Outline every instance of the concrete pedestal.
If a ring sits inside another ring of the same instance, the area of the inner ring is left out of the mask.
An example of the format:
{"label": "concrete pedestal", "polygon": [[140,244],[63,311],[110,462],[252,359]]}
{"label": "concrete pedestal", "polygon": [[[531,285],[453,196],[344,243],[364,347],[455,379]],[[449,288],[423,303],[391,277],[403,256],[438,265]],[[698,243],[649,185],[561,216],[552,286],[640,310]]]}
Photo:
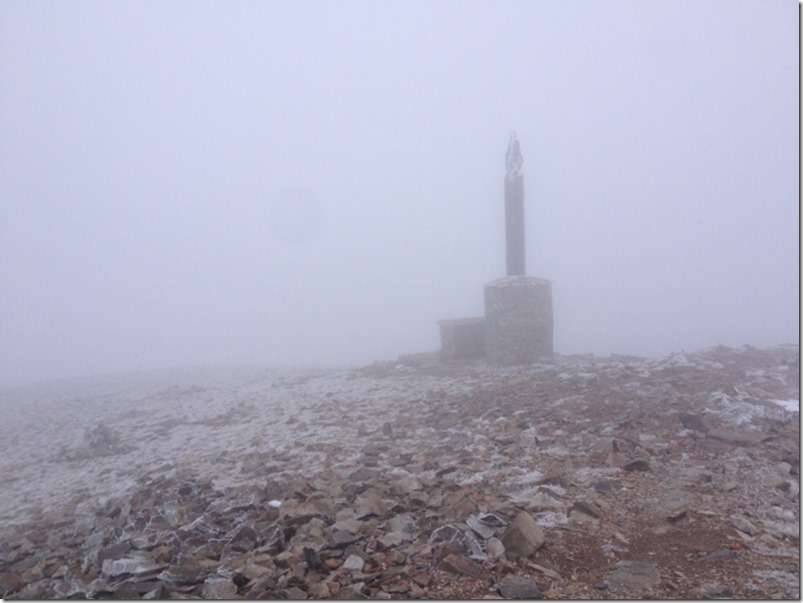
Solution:
{"label": "concrete pedestal", "polygon": [[550,360],[553,355],[553,321],[551,284],[548,280],[525,276],[510,276],[493,281],[485,286],[485,325],[486,357],[489,362],[501,365],[520,365],[531,364],[540,360]]}
{"label": "concrete pedestal", "polygon": [[476,317],[472,318],[443,320],[438,321],[440,328],[441,341],[440,356],[443,361],[457,361],[467,359],[480,358],[485,355],[485,330],[484,317]]}

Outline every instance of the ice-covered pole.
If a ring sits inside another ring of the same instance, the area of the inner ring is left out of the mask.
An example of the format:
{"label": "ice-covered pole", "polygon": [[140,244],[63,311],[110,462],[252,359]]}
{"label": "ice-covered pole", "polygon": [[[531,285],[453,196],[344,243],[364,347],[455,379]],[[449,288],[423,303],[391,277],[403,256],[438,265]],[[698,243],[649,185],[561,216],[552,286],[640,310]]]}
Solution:
{"label": "ice-covered pole", "polygon": [[523,160],[515,131],[511,133],[506,155],[505,198],[506,233],[506,258],[507,276],[514,276],[525,275],[524,193],[523,175],[521,171]]}

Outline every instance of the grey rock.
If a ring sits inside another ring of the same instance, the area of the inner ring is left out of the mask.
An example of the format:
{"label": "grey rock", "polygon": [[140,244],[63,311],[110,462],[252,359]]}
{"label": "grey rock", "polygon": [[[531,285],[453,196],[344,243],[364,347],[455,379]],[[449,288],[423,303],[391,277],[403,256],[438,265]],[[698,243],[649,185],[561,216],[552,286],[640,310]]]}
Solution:
{"label": "grey rock", "polygon": [[486,545],[486,552],[488,556],[492,559],[498,559],[503,557],[505,553],[505,549],[504,545],[501,540],[495,537],[492,537],[487,540]]}
{"label": "grey rock", "polygon": [[523,557],[527,558],[533,555],[545,542],[545,536],[543,532],[529,513],[525,512],[520,512],[505,532],[501,540],[505,547],[508,558],[513,559],[519,557]]}
{"label": "grey rock", "polygon": [[730,444],[719,440],[707,437],[696,442],[696,447],[702,451],[717,455],[726,454],[731,450]]}
{"label": "grey rock", "polygon": [[398,534],[405,540],[410,540],[414,539],[416,532],[416,522],[409,515],[403,514],[399,514],[390,519],[388,524],[392,533]]}
{"label": "grey rock", "polygon": [[484,560],[486,557],[478,540],[470,530],[464,530],[464,541],[469,553],[469,557],[478,560]]}
{"label": "grey rock", "polygon": [[520,576],[509,574],[499,582],[499,591],[502,596],[509,599],[539,599],[543,598],[543,594],[541,590],[533,580],[525,576]]}
{"label": "grey rock", "polygon": [[708,432],[708,437],[732,445],[743,445],[748,446],[760,443],[769,437],[767,434],[752,431],[742,430],[732,430],[716,429]]}
{"label": "grey rock", "polygon": [[376,542],[386,549],[394,549],[405,542],[410,540],[409,536],[396,532],[389,532],[391,533],[384,534],[376,538]]}
{"label": "grey rock", "polygon": [[421,482],[415,475],[407,475],[396,481],[394,485],[397,492],[406,495],[410,495],[414,492],[419,491],[424,487]]}
{"label": "grey rock", "polygon": [[758,531],[756,527],[746,518],[742,516],[735,516],[731,518],[731,524],[737,529],[751,536],[756,535]]}
{"label": "grey rock", "polygon": [[777,471],[779,475],[784,476],[789,476],[792,471],[792,466],[789,462],[782,461],[775,466],[775,470]]}
{"label": "grey rock", "polygon": [[231,599],[237,595],[237,587],[231,579],[220,577],[210,577],[205,580],[202,589],[202,597],[205,599]]}
{"label": "grey rock", "polygon": [[630,462],[624,465],[622,469],[627,472],[631,472],[636,471],[645,472],[650,470],[650,466],[648,461],[642,459],[638,459]]}
{"label": "grey rock", "polygon": [[779,475],[769,475],[764,479],[763,483],[767,488],[776,489],[789,490],[789,484],[787,480]]}
{"label": "grey rock", "polygon": [[165,590],[164,584],[159,580],[154,580],[140,581],[138,578],[136,581],[132,581],[131,584],[138,595],[142,598],[154,598],[163,594],[164,594]]}
{"label": "grey rock", "polygon": [[454,524],[446,524],[435,529],[428,540],[428,544],[432,545],[442,543],[457,543],[463,546],[465,537],[463,530],[458,526]]}
{"label": "grey rock", "polygon": [[365,598],[362,593],[363,588],[365,587],[365,583],[359,582],[340,589],[333,598],[337,600],[348,600],[361,599]]}
{"label": "grey rock", "polygon": [[158,577],[165,582],[178,586],[200,584],[204,582],[209,572],[202,567],[194,565],[173,565],[161,572]]}
{"label": "grey rock", "polygon": [[660,506],[664,512],[666,519],[671,522],[676,522],[685,517],[689,509],[693,505],[695,498],[692,494],[684,490],[674,490],[669,492],[660,499]]}
{"label": "grey rock", "polygon": [[132,546],[130,541],[126,540],[102,549],[98,551],[97,558],[98,563],[102,564],[106,559],[117,559],[131,550]]}
{"label": "grey rock", "polygon": [[621,484],[617,481],[613,480],[603,479],[598,481],[594,484],[594,488],[597,492],[602,493],[606,493],[613,490],[621,488]]}
{"label": "grey rock", "polygon": [[729,549],[723,549],[716,551],[712,552],[705,555],[700,558],[700,561],[705,562],[716,562],[731,559],[738,557],[736,551]]}
{"label": "grey rock", "polygon": [[647,590],[657,585],[660,581],[660,573],[655,564],[648,562],[635,560],[637,561],[621,561],[616,564],[616,568],[607,576],[606,580],[610,588],[625,588],[639,590]]}
{"label": "grey rock", "polygon": [[285,590],[286,598],[292,600],[303,600],[307,599],[306,592],[300,588],[295,586],[293,586]]}
{"label": "grey rock", "polygon": [[586,501],[577,500],[570,509],[573,511],[577,511],[584,514],[597,519],[601,518],[601,510],[597,506],[590,502]]}
{"label": "grey rock", "polygon": [[590,454],[597,456],[607,455],[618,450],[614,438],[607,437],[598,439],[592,446],[590,450]]}
{"label": "grey rock", "polygon": [[465,575],[482,580],[488,579],[488,572],[481,566],[462,555],[454,554],[450,554],[441,561],[439,568],[443,570],[458,574]]}
{"label": "grey rock", "polygon": [[130,575],[143,576],[149,574],[155,573],[165,567],[164,564],[155,564],[146,559],[136,558],[107,559],[103,562],[101,571],[104,577],[116,578],[125,575]]}
{"label": "grey rock", "polygon": [[332,538],[330,544],[333,548],[343,548],[361,539],[360,535],[353,534],[345,530],[339,529],[332,530]]}
{"label": "grey rock", "polygon": [[471,515],[465,519],[465,523],[478,535],[484,539],[488,539],[496,534],[497,528],[488,525],[480,519],[480,517],[476,515]]}
{"label": "grey rock", "polygon": [[709,431],[710,427],[707,420],[703,416],[690,413],[681,413],[679,416],[681,422],[685,428],[694,431],[705,432]]}
{"label": "grey rock", "polygon": [[365,564],[365,560],[361,557],[359,555],[351,554],[347,558],[342,564],[341,568],[348,571],[361,571]]}
{"label": "grey rock", "polygon": [[250,550],[254,548],[259,538],[259,534],[253,525],[245,524],[236,528],[227,534],[225,538],[229,541],[234,550],[245,551]]}

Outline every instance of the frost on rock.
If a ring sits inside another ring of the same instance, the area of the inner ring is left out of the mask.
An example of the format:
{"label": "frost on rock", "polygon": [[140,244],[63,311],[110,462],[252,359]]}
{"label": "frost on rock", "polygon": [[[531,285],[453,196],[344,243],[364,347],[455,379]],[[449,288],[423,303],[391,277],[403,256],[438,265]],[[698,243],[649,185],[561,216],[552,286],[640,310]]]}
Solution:
{"label": "frost on rock", "polygon": [[[6,598],[368,598],[482,598],[495,583],[518,571],[516,545],[507,531],[513,519],[526,512],[543,533],[546,542],[522,565],[549,597],[575,599],[636,597],[695,598],[701,593],[726,593],[733,598],[787,598],[797,594],[799,575],[799,355],[795,346],[764,349],[720,347],[661,358],[555,357],[554,363],[503,369],[480,364],[380,363],[361,369],[268,369],[253,367],[151,372],[26,387],[0,392],[5,431],[0,454],[0,593]],[[628,593],[610,574],[622,561],[653,563],[663,578],[644,592]]]}
{"label": "frost on rock", "polygon": [[799,413],[800,409],[800,401],[797,399],[793,399],[789,400],[769,400],[773,403],[779,406],[785,410],[791,413]]}

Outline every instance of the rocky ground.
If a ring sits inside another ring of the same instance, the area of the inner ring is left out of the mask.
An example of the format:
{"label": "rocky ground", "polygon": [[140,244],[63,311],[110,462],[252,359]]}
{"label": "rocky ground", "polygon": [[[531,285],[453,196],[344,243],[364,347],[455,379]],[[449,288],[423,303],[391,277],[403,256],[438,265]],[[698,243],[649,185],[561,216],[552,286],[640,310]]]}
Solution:
{"label": "rocky ground", "polygon": [[5,598],[587,598],[799,598],[799,346],[719,348],[658,358],[557,356],[554,363],[510,370],[478,364],[443,365],[427,354],[353,370],[198,369],[68,381],[4,391],[0,396],[2,439],[0,514],[0,593]]}

